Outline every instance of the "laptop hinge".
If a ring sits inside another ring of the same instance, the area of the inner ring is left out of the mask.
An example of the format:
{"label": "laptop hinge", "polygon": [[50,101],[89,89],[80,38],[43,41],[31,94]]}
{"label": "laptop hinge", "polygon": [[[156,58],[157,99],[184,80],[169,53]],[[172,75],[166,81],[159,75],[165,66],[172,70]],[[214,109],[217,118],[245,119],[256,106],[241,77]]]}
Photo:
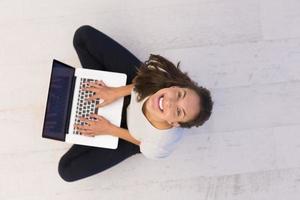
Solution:
{"label": "laptop hinge", "polygon": [[74,75],[72,79],[71,90],[71,94],[69,99],[67,111],[67,115],[66,120],[67,118],[65,129],[65,133],[69,133],[69,132],[68,128],[69,129],[70,118],[72,106],[73,101],[74,91],[76,80],[77,77],[75,76]]}

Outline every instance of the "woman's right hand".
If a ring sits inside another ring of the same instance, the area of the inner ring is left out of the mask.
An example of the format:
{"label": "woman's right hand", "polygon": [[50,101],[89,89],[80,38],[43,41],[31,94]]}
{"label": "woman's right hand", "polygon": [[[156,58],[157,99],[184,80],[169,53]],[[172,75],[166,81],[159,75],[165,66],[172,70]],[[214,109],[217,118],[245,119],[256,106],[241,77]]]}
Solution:
{"label": "woman's right hand", "polygon": [[[89,82],[87,85],[87,87],[84,87],[83,90],[90,91],[94,92],[95,94],[92,96],[86,99],[88,101],[97,100],[95,99],[100,99],[100,103],[96,105],[96,108],[102,107],[107,105],[115,101],[120,98],[119,93],[118,95],[117,88],[119,87],[111,87],[107,86],[101,79],[101,81]],[[101,100],[102,98],[102,102]]]}

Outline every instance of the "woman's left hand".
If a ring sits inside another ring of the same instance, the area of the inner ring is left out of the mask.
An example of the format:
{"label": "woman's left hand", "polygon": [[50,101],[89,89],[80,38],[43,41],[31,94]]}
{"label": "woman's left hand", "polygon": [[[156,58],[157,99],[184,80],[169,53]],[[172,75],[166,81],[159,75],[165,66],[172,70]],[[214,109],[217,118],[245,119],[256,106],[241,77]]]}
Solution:
{"label": "woman's left hand", "polygon": [[97,135],[110,135],[114,126],[111,122],[102,116],[96,114],[92,114],[88,116],[95,119],[96,120],[91,120],[81,117],[80,120],[81,121],[86,123],[86,125],[82,125],[76,124],[74,125],[77,130],[83,135],[93,137]]}

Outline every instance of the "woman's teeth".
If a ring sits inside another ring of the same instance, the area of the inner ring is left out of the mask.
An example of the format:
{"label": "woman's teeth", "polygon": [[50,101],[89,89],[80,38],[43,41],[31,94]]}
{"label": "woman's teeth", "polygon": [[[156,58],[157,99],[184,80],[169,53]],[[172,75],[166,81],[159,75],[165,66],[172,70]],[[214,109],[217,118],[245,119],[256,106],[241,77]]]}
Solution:
{"label": "woman's teeth", "polygon": [[163,102],[163,97],[160,97],[159,102],[159,107],[161,110],[162,112],[163,110],[163,105],[162,100]]}

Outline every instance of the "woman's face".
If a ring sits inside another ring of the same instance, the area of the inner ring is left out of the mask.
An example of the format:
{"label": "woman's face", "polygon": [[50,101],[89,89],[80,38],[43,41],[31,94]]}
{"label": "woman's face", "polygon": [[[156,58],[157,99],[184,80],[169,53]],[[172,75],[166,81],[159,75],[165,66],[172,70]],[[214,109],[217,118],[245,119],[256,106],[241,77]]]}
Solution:
{"label": "woman's face", "polygon": [[149,97],[146,104],[147,111],[153,121],[160,123],[167,123],[173,126],[179,126],[178,122],[187,122],[195,118],[200,111],[200,99],[196,92],[191,89],[187,88],[182,88],[175,86],[173,86],[168,88],[164,88],[158,91],[154,94]]}

